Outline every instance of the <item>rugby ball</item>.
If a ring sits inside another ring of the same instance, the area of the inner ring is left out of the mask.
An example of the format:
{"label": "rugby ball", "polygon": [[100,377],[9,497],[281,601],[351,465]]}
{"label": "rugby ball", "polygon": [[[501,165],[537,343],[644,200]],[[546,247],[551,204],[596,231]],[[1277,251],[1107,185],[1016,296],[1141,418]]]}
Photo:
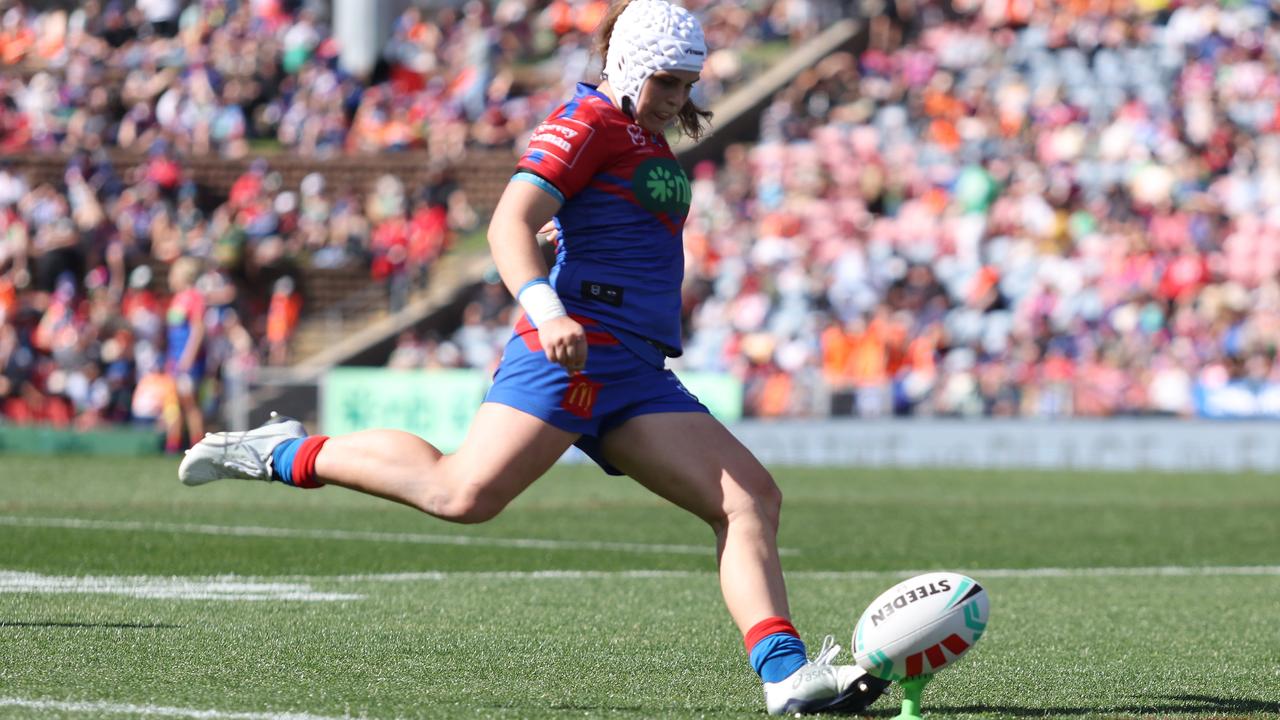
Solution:
{"label": "rugby ball", "polygon": [[853,645],[856,663],[869,673],[884,680],[898,681],[924,674],[931,674],[952,664],[971,648],[983,634],[989,618],[989,601],[986,591],[972,578],[954,572],[931,572],[900,582],[876,598],[864,612],[855,627]]}

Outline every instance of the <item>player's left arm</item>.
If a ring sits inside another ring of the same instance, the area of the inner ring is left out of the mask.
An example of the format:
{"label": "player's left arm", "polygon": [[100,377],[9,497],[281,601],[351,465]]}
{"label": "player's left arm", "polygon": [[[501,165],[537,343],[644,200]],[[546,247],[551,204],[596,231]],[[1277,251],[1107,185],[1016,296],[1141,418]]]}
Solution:
{"label": "player's left arm", "polygon": [[500,276],[508,289],[524,308],[538,329],[540,341],[548,358],[572,372],[580,371],[585,366],[587,351],[585,332],[580,324],[568,317],[550,285],[546,281],[548,269],[536,236],[561,206],[561,201],[538,185],[514,179],[507,186],[499,200],[488,229],[490,249]]}
{"label": "player's left arm", "polygon": [[514,180],[507,185],[496,206],[487,233],[490,248],[499,273],[514,298],[528,281],[548,275],[548,268],[537,240],[537,234],[542,231],[561,206],[561,201],[532,183]]}

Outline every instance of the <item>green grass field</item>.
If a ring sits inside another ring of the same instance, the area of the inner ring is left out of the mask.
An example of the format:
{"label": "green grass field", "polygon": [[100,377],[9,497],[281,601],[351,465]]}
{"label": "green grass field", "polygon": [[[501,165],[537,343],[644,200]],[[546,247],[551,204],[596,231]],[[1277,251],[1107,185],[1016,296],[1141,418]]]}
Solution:
{"label": "green grass field", "polygon": [[[719,596],[708,529],[629,482],[585,467],[558,467],[491,524],[451,526],[398,506],[334,488],[308,492],[230,480],[191,490],[175,481],[176,460],[0,457],[0,718],[174,717],[247,720],[291,714],[297,720],[324,718],[762,717],[762,694]],[[963,661],[941,673],[923,696],[928,717],[1280,717],[1280,484],[1275,477],[777,469],[786,500],[780,538],[796,622],[814,650],[827,632],[846,645],[860,611],[882,590],[919,569],[968,571],[988,588],[993,610],[987,634]],[[897,690],[869,713],[883,719],[897,714]]]}

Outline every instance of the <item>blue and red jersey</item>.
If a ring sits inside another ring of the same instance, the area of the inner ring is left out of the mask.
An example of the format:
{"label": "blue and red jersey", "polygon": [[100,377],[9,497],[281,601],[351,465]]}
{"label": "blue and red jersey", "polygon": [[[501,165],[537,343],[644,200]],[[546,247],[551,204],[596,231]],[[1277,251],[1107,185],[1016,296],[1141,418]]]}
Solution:
{"label": "blue and red jersey", "polygon": [[680,311],[684,261],[682,231],[691,199],[690,184],[663,136],[644,130],[592,85],[578,84],[574,98],[560,107],[534,130],[527,150],[518,162],[516,178],[536,183],[563,203],[554,220],[561,236],[550,281],[569,312],[595,319],[630,348],[660,365],[663,357],[681,355]]}

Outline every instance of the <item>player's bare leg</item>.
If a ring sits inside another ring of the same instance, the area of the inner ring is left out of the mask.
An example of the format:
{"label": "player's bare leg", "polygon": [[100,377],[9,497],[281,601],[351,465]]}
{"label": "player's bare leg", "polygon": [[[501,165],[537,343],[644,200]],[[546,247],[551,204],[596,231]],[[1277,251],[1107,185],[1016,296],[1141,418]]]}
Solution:
{"label": "player's bare leg", "polygon": [[722,592],[732,618],[744,634],[761,619],[772,616],[789,617],[786,590],[776,546],[781,494],[768,471],[718,421],[703,413],[668,413],[637,416],[604,436],[602,446],[607,460],[649,489],[703,519],[715,531]]}
{"label": "player's bare leg", "polygon": [[491,518],[550,468],[578,437],[509,406],[493,403],[482,403],[462,445],[454,454],[443,454],[428,442],[412,434],[391,430],[369,430],[332,438],[317,456],[316,472],[322,483],[338,485],[404,503],[437,517],[458,522],[480,522]]}
{"label": "player's bare leg", "polygon": [[[765,682],[767,709],[772,713],[839,711],[858,712],[882,695],[885,685],[854,665],[832,665],[839,648],[828,641],[813,662],[804,662],[804,647],[791,623],[784,580],[776,542],[782,496],[769,472],[726,428],[709,415],[701,413],[666,413],[638,416],[609,432],[601,442],[607,460],[649,489],[705,520],[716,534],[721,588],[728,611],[745,638],[753,663]],[[757,644],[777,643],[778,662],[757,655]]]}
{"label": "player's bare leg", "polygon": [[[445,520],[464,523],[481,522],[492,518],[541,475],[562,455],[578,436],[554,427],[526,413],[504,405],[482,403],[461,447],[448,456],[418,436],[398,430],[370,430],[329,438],[320,445],[307,474],[319,484],[341,486],[403,503]],[[185,483],[196,484],[223,477],[273,480],[272,452],[281,442],[306,438],[300,424],[290,420],[274,432],[271,425],[246,433],[218,433],[205,439],[189,452],[178,473]]]}

